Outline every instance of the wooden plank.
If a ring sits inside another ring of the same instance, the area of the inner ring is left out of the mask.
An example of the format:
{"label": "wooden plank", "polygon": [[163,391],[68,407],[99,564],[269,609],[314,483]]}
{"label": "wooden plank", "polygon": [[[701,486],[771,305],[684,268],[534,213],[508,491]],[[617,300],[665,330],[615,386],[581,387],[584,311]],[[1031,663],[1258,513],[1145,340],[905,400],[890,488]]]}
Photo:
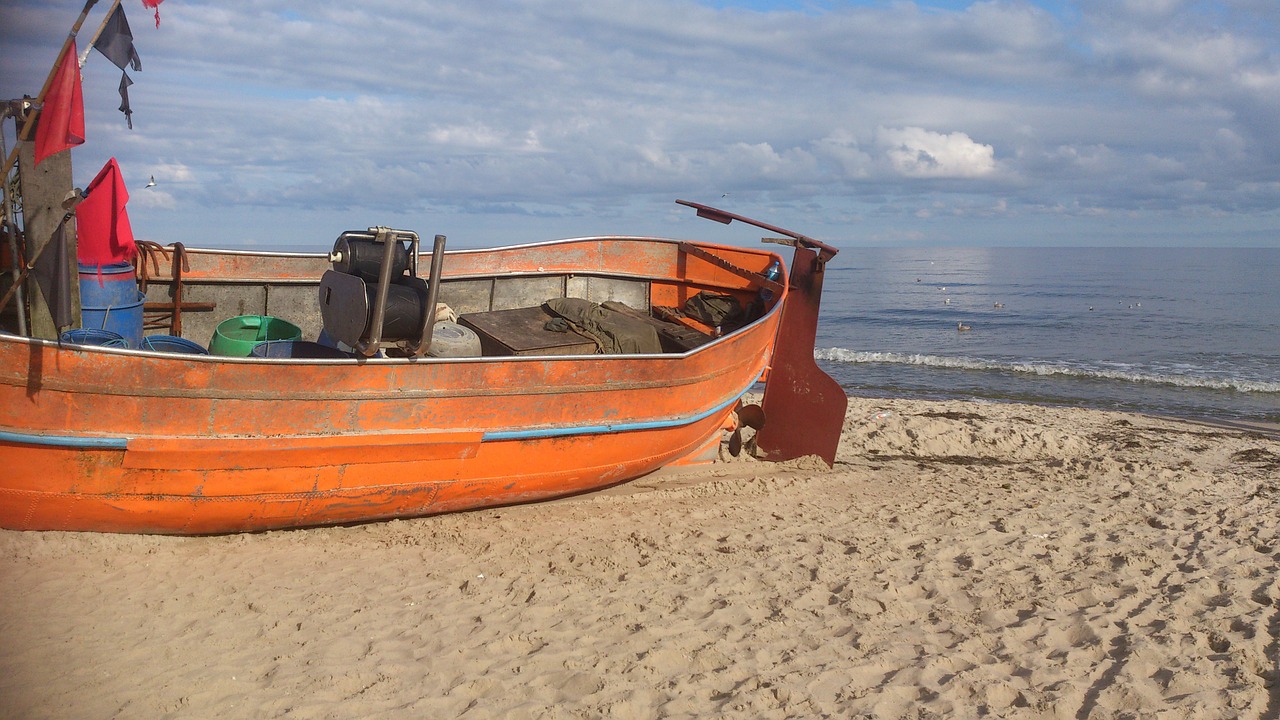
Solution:
{"label": "wooden plank", "polygon": [[459,317],[459,323],[474,330],[480,338],[483,354],[503,356],[596,354],[597,350],[595,341],[572,331],[562,333],[545,329],[545,324],[554,317],[540,307],[529,307],[480,313],[465,314]]}
{"label": "wooden plank", "polygon": [[188,302],[184,301],[179,305],[172,302],[144,302],[144,312],[171,312],[176,308],[185,311],[211,311],[216,309],[216,303],[212,302]]}

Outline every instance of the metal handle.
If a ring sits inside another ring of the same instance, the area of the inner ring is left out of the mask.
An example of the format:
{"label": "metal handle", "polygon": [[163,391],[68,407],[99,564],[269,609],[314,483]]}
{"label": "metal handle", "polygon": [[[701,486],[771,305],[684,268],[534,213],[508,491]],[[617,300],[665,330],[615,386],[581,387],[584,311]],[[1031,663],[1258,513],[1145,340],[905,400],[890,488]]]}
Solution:
{"label": "metal handle", "polygon": [[435,236],[431,262],[426,311],[424,315],[424,323],[417,346],[412,349],[414,357],[424,357],[431,346],[436,313],[446,237],[439,234]]}
{"label": "metal handle", "polygon": [[791,239],[790,241],[773,239],[766,239],[767,242],[779,242],[795,246],[811,248],[819,251],[819,262],[825,262],[835,256],[839,251],[838,249],[802,234],[703,204],[677,199],[676,203],[696,209],[698,216],[724,224],[737,220],[766,230],[784,235]]}

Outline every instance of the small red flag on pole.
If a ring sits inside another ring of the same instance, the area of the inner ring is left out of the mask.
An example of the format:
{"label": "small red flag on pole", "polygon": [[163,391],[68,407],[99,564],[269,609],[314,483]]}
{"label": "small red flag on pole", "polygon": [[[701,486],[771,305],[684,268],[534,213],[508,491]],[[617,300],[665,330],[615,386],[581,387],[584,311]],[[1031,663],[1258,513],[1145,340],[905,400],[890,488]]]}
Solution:
{"label": "small red flag on pole", "polygon": [[65,50],[43,103],[36,130],[35,147],[35,165],[49,156],[85,142],[85,119],[80,74],[74,39]]}
{"label": "small red flag on pole", "polygon": [[159,6],[164,0],[141,0],[145,8],[154,9],[155,13],[154,15],[156,28],[158,28],[160,24]]}

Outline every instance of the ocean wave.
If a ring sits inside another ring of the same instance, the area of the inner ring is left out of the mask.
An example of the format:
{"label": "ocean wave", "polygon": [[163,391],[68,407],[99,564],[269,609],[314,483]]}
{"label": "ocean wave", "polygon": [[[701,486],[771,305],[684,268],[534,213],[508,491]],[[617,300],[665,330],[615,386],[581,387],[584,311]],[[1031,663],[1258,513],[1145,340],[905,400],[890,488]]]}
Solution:
{"label": "ocean wave", "polygon": [[1008,362],[976,358],[881,352],[860,352],[839,348],[815,349],[815,359],[848,364],[871,363],[894,364],[969,370],[1009,372],[1043,376],[1062,376],[1169,385],[1190,388],[1225,390],[1248,393],[1280,393],[1280,383],[1236,378],[1218,378],[1192,374],[1174,374],[1089,367],[1080,367],[1048,362]]}

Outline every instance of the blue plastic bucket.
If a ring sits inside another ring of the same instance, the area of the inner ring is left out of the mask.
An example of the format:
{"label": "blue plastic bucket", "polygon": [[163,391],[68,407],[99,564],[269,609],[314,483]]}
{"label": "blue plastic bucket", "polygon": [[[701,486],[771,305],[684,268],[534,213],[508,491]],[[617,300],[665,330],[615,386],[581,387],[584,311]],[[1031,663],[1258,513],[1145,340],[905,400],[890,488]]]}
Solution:
{"label": "blue plastic bucket", "polygon": [[330,359],[349,358],[353,356],[339,349],[314,342],[298,340],[276,340],[255,344],[250,353],[250,357],[267,358],[291,358]]}
{"label": "blue plastic bucket", "polygon": [[114,306],[131,303],[136,299],[138,289],[133,265],[127,262],[99,266],[95,265],[78,264],[80,294],[82,307],[101,307]]}
{"label": "blue plastic bucket", "polygon": [[131,303],[114,303],[98,306],[85,303],[82,296],[81,324],[84,329],[108,330],[118,334],[128,343],[127,347],[138,348],[142,346],[143,330],[143,307],[145,296],[134,287]]}
{"label": "blue plastic bucket", "polygon": [[90,328],[83,328],[65,331],[60,336],[60,342],[69,344],[103,346],[108,347],[128,347],[126,340],[119,334],[113,331]]}
{"label": "blue plastic bucket", "polygon": [[161,335],[151,335],[143,338],[141,349],[161,352],[209,355],[207,349],[193,341],[177,336]]}

